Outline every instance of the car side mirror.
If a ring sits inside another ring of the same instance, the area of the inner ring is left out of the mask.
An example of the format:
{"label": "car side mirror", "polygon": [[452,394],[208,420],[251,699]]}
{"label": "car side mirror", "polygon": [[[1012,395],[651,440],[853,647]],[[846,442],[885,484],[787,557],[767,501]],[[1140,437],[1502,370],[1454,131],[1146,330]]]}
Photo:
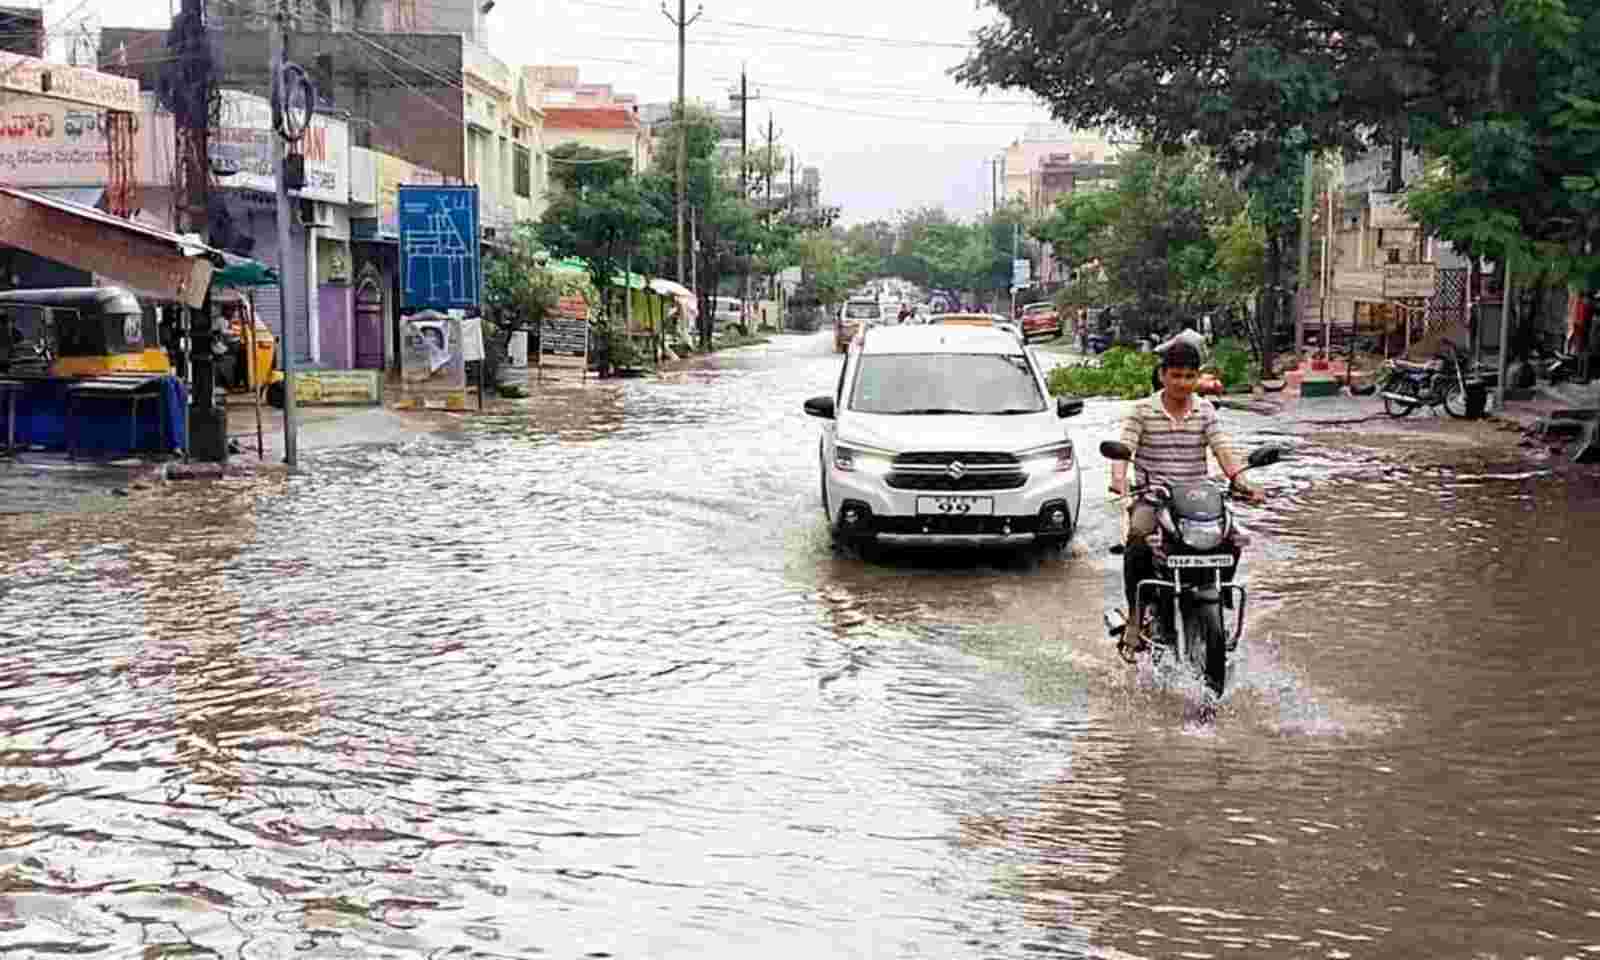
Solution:
{"label": "car side mirror", "polygon": [[1080,398],[1058,397],[1056,406],[1059,418],[1068,418],[1082,414],[1084,407],[1084,401]]}
{"label": "car side mirror", "polygon": [[1283,447],[1276,445],[1268,445],[1257,448],[1249,456],[1247,462],[1249,467],[1254,468],[1264,467],[1278,462],[1283,458],[1285,451]]}
{"label": "car side mirror", "polygon": [[835,418],[835,399],[830,396],[817,396],[804,401],[804,412],[811,416],[830,420]]}
{"label": "car side mirror", "polygon": [[1106,459],[1114,461],[1131,461],[1133,457],[1133,450],[1126,444],[1116,441],[1103,441],[1099,446],[1099,451]]}

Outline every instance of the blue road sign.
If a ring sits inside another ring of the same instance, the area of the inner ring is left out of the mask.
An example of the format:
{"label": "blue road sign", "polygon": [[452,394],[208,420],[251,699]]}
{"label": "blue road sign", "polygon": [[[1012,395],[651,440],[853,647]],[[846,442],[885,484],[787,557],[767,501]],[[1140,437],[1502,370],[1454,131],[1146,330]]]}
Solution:
{"label": "blue road sign", "polygon": [[481,293],[479,198],[477,186],[400,186],[397,199],[402,279],[401,304],[402,310],[425,310],[476,309],[480,307]]}

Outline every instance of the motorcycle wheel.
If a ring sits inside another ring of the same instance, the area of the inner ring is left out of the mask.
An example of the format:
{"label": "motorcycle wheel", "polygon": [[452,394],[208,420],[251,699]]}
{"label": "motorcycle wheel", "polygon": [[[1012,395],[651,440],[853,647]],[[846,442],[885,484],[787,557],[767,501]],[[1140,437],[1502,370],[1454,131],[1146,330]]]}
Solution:
{"label": "motorcycle wheel", "polygon": [[1407,403],[1393,399],[1389,394],[1394,393],[1415,396],[1415,390],[1409,381],[1402,377],[1393,377],[1380,388],[1384,395],[1383,399],[1385,412],[1389,416],[1396,419],[1406,417],[1420,405],[1420,400],[1416,403]]}
{"label": "motorcycle wheel", "polygon": [[1459,383],[1452,381],[1446,388],[1442,404],[1449,415],[1457,419],[1467,419],[1467,407],[1466,394]]}
{"label": "motorcycle wheel", "polygon": [[1192,666],[1205,680],[1208,687],[1216,697],[1221,698],[1225,686],[1227,657],[1225,632],[1220,604],[1200,605],[1187,613],[1185,619],[1185,628],[1188,651]]}

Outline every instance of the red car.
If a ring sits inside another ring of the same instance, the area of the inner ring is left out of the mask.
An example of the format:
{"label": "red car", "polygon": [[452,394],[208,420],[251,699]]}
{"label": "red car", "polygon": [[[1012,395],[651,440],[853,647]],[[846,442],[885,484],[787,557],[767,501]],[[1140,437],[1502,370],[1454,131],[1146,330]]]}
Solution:
{"label": "red car", "polygon": [[1021,312],[1021,324],[1024,340],[1030,340],[1037,336],[1047,339],[1059,338],[1063,332],[1063,325],[1059,314],[1053,302],[1038,302],[1024,306]]}

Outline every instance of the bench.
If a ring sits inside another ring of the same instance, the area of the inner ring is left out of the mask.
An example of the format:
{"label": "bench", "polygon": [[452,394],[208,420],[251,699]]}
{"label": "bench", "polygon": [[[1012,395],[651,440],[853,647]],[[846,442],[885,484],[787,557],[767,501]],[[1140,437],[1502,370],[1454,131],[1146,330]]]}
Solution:
{"label": "bench", "polygon": [[159,389],[145,389],[158,385],[162,377],[142,374],[110,374],[86,379],[73,384],[67,388],[65,409],[67,454],[69,459],[76,459],[81,431],[75,429],[74,407],[81,399],[111,399],[125,401],[129,404],[129,452],[139,451],[138,415],[140,404],[146,401],[153,401],[156,407],[161,439],[160,452],[167,453],[170,447],[166,433],[166,419],[161,414],[162,394]]}

